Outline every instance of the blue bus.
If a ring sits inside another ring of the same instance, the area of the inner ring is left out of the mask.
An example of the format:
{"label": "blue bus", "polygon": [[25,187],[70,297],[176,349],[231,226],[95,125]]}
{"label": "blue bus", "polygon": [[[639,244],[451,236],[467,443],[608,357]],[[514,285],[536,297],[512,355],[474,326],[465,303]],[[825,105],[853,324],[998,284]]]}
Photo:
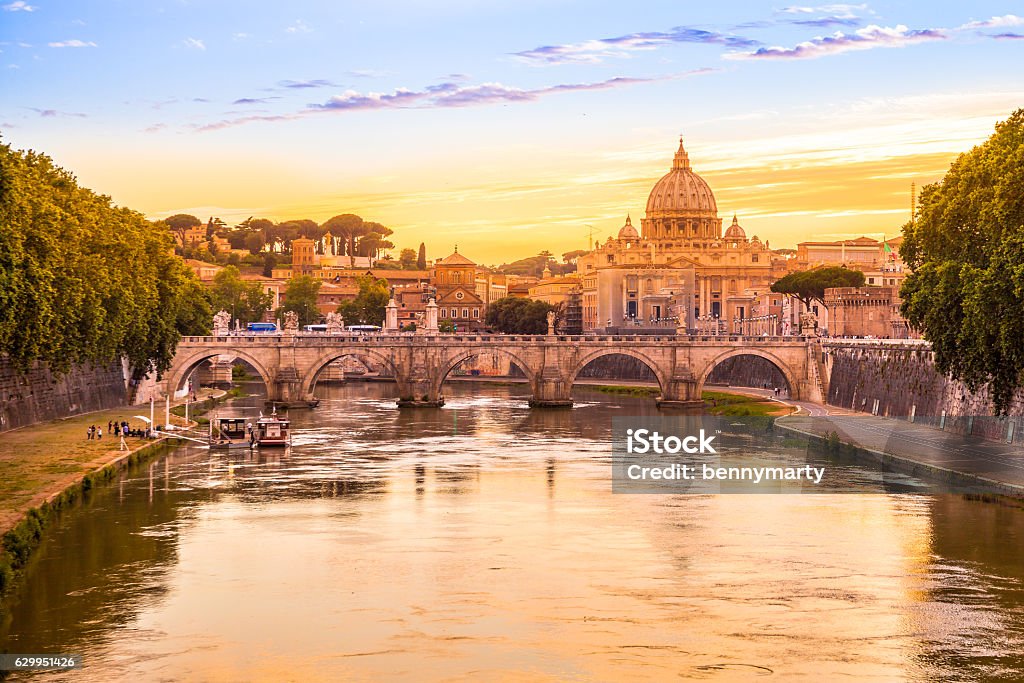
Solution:
{"label": "blue bus", "polygon": [[250,322],[247,326],[247,331],[250,333],[276,333],[278,330],[276,323],[258,322]]}

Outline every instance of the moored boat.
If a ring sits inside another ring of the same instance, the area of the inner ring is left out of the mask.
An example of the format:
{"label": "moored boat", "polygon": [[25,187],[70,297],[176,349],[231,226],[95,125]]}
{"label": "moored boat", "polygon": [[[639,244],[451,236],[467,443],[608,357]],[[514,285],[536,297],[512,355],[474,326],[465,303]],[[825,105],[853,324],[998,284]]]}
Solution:
{"label": "moored boat", "polygon": [[252,437],[254,446],[265,447],[285,447],[291,445],[290,426],[289,420],[278,417],[276,410],[269,416],[260,416],[256,423]]}
{"label": "moored boat", "polygon": [[229,417],[215,417],[210,420],[209,445],[210,449],[220,449],[242,447],[251,447],[246,420],[242,417],[233,416]]}

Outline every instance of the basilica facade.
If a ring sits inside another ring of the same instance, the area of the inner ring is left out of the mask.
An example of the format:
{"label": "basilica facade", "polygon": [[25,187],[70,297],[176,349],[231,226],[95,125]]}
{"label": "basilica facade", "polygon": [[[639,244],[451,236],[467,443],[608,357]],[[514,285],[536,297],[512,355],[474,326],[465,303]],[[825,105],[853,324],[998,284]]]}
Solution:
{"label": "basilica facade", "polygon": [[735,215],[724,233],[715,197],[708,183],[693,170],[681,139],[670,170],[655,184],[649,195],[639,232],[628,215],[618,234],[576,261],[581,282],[584,330],[597,331],[644,327],[698,330],[712,321],[726,330],[741,329],[741,321],[765,313],[757,308],[771,284],[787,272],[786,257],[773,253],[767,242],[761,242],[756,235],[748,238]]}

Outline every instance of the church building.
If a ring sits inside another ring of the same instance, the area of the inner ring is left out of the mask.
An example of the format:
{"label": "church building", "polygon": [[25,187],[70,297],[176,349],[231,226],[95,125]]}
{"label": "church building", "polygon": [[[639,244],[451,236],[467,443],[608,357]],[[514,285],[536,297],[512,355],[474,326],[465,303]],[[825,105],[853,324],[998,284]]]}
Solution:
{"label": "church building", "polygon": [[767,242],[762,242],[755,236],[748,238],[736,215],[723,235],[716,199],[708,183],[692,169],[681,138],[670,171],[656,183],[650,193],[639,233],[628,216],[616,237],[595,245],[594,250],[577,260],[578,271],[582,284],[583,330],[612,331],[641,327],[697,330],[708,319],[721,321],[724,330],[741,329],[737,322],[753,315],[754,296],[747,290],[763,290],[787,271],[785,256],[773,254]]}

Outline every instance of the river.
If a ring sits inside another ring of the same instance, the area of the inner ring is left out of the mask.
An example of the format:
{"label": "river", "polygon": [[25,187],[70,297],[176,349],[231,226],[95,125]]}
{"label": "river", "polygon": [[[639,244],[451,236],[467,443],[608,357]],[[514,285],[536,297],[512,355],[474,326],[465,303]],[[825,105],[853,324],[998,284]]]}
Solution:
{"label": "river", "polygon": [[[50,530],[0,625],[0,652],[82,654],[82,670],[13,675],[12,680],[109,681],[568,680],[769,680],[977,681],[1024,679],[1024,510],[943,495],[829,493],[821,495],[612,495],[609,438],[613,415],[655,415],[654,400],[578,390],[573,411],[530,410],[525,387],[449,383],[444,409],[399,411],[386,384],[357,383],[319,388],[320,408],[293,412],[294,444],[288,452],[212,453],[200,447],[182,448],[100,489]],[[848,480],[871,480],[870,466],[844,464]]]}

